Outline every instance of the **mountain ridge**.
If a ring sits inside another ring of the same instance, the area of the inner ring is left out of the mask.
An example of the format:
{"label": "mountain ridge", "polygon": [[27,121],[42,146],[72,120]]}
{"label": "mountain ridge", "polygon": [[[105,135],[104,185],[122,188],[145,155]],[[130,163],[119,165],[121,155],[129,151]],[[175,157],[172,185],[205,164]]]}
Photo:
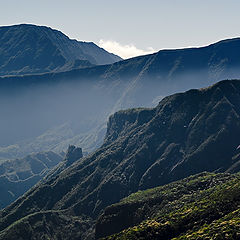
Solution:
{"label": "mountain ridge", "polygon": [[[217,48],[221,46],[225,47],[226,44],[233,43],[237,43],[238,47],[240,47],[240,37],[236,37],[238,38],[225,39],[208,45],[207,46],[195,47],[176,49],[167,49],[159,50],[158,52],[141,56],[137,56],[130,59],[126,59],[112,64],[101,64],[104,66],[91,66],[87,68],[89,69],[80,69],[68,70],[61,72],[52,73],[48,73],[34,74],[34,75],[30,77],[26,76],[26,79],[27,78],[38,77],[49,78],[47,77],[53,78],[57,77],[56,78],[60,77],[60,79],[63,74],[62,78],[72,75],[76,77],[79,75],[80,76],[86,74],[87,77],[88,73],[87,72],[93,73],[96,72],[96,75],[101,74],[105,74],[105,75],[110,71],[108,70],[113,69],[118,67],[118,65],[122,68],[121,64],[122,65],[126,65],[131,62],[134,61],[138,62],[139,60],[148,59],[144,61],[146,62],[152,57],[156,57],[157,55],[161,55],[175,53],[179,53],[186,52],[187,55],[189,53],[187,52],[204,50],[206,49]],[[0,75],[1,79],[12,80],[20,78],[24,78],[25,76],[1,76]],[[224,54],[227,54],[232,53],[232,51],[229,51]],[[95,77],[94,73],[93,76],[91,77]],[[233,51],[236,49],[232,49]],[[94,71],[92,70],[97,69]],[[59,30],[54,30],[57,31]]]}

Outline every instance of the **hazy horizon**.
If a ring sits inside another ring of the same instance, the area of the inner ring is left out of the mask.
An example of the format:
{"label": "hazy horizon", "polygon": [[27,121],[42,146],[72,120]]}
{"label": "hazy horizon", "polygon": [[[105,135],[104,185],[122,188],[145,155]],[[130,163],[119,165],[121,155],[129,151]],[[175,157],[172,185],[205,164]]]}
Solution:
{"label": "hazy horizon", "polygon": [[[129,2],[125,0],[118,2],[113,2],[109,0],[100,1],[88,1],[90,2],[72,0],[71,3],[67,2],[58,2],[54,0],[50,2],[46,0],[39,2],[24,0],[20,4],[16,0],[12,0],[1,4],[0,15],[1,25],[12,25],[24,23],[48,26],[61,31],[72,39],[76,39],[80,41],[92,41],[109,51],[126,58],[141,55],[158,51],[162,49],[173,49],[191,47],[201,47],[221,40],[240,36],[238,26],[240,18],[238,11],[240,3],[232,0],[227,2],[214,0],[210,2],[208,1],[195,2],[188,0],[179,1],[175,0],[170,2],[150,0],[147,5],[144,1],[133,1]],[[17,8],[13,8],[16,4]]]}

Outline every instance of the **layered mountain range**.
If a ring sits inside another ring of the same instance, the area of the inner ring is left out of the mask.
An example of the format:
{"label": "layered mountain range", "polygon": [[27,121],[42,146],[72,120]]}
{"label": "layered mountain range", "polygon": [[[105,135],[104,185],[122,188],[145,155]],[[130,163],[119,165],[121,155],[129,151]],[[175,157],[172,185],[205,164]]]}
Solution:
{"label": "layered mountain range", "polygon": [[106,122],[109,115],[121,109],[132,107],[154,107],[164,96],[192,88],[205,87],[222,79],[239,78],[239,71],[240,61],[236,54],[240,49],[240,38],[221,41],[205,47],[174,50],[162,50],[154,54],[134,58],[107,65],[91,67],[58,73],[12,77],[1,77],[0,82],[0,106],[3,112],[0,121],[0,130],[6,137],[0,140],[0,159],[22,157],[32,152],[47,151],[58,151],[66,150],[69,144],[81,145],[84,152],[91,152],[102,144],[106,128]]}
{"label": "layered mountain range", "polygon": [[88,67],[100,64],[110,64],[122,60],[121,58],[113,54],[109,53],[92,42],[82,42],[70,39],[61,32],[44,26],[39,26],[27,24],[22,24],[20,25],[8,26],[0,27],[0,75],[15,75],[64,71],[76,68]]}
{"label": "layered mountain range", "polygon": [[[22,24],[14,26],[0,28],[0,107],[1,111],[0,126],[1,137],[0,142],[0,184],[1,192],[0,207],[8,206],[0,212],[0,239],[92,239],[96,238],[117,239],[203,239],[207,238],[228,239],[237,239],[239,235],[239,174],[234,174],[240,170],[240,80],[227,80],[208,86],[222,79],[240,78],[240,61],[237,54],[240,49],[240,38],[221,41],[205,47],[173,50],[163,50],[156,53],[125,60],[100,48],[94,44],[72,40],[59,31],[46,27]],[[135,108],[118,111],[131,107]]]}
{"label": "layered mountain range", "polygon": [[[53,173],[12,204],[0,212],[0,239],[20,239],[24,235],[31,239],[38,239],[40,235],[52,239],[85,239],[94,238],[94,224],[105,208],[134,192],[166,184],[204,171],[225,172],[233,173],[239,170],[239,158],[240,110],[239,106],[240,96],[240,80],[226,80],[218,83],[210,87],[172,95],[163,99],[156,108],[138,108],[118,112],[111,116],[108,123],[107,134],[103,145],[93,153],[79,160],[74,159],[70,166],[62,169],[57,174]],[[153,200],[153,204],[149,203],[140,213],[135,213],[140,218],[128,217],[126,223],[118,223],[118,216],[125,212],[125,206],[106,210],[97,225],[96,237],[107,236],[144,221],[148,215],[144,214],[149,205],[150,212],[157,208],[159,215],[153,217],[152,221],[140,226],[143,230],[150,229],[154,237],[158,233],[163,237],[170,228],[173,237],[190,230],[197,231],[197,227],[201,228],[204,223],[210,223],[214,220],[228,218],[237,214],[239,195],[237,183],[238,179],[230,174],[203,177],[198,176],[155,190],[144,192],[142,196]],[[188,219],[179,220],[181,212],[174,208],[174,199],[180,199],[177,204],[188,212],[201,200],[203,210],[199,210],[203,215],[198,215],[196,210]],[[214,194],[213,187],[232,179],[225,192],[225,185]],[[129,198],[134,200],[131,209],[138,209],[138,194]],[[167,200],[173,202],[168,205],[162,205],[167,212],[161,213],[161,199],[167,204]],[[230,208],[224,208],[229,197]],[[211,202],[204,207],[204,203],[207,199]],[[210,212],[219,208],[220,213]],[[160,201],[154,205],[155,197]],[[108,229],[102,229],[101,226],[108,226]],[[191,224],[196,222],[196,229]],[[159,227],[164,230],[155,231]],[[179,229],[180,225],[187,228]],[[163,193],[168,195],[163,199]],[[134,235],[136,239],[140,235]]]}

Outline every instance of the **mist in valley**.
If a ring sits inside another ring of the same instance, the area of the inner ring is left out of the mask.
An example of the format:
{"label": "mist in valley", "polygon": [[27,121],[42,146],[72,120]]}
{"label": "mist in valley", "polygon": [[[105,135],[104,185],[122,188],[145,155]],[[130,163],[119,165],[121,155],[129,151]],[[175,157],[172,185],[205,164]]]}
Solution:
{"label": "mist in valley", "polygon": [[168,95],[188,90],[192,88],[199,88],[206,87],[220,80],[224,79],[226,75],[230,78],[238,78],[240,75],[237,69],[229,71],[223,71],[215,75],[210,72],[203,71],[194,72],[190,71],[186,72],[171,72],[171,74],[159,73],[156,75],[140,75],[129,78],[125,77],[105,78],[87,78],[83,80],[82,78],[68,78],[52,81],[37,81],[30,79],[28,84],[18,84],[14,83],[1,88],[0,103],[1,114],[0,123],[0,130],[1,134],[0,143],[0,159],[8,159],[25,156],[27,154],[35,152],[52,150],[56,152],[66,151],[69,144],[73,144],[82,147],[85,154],[89,153],[101,145],[103,142],[106,130],[106,124],[109,116],[118,110],[136,107],[155,107],[161,99]]}

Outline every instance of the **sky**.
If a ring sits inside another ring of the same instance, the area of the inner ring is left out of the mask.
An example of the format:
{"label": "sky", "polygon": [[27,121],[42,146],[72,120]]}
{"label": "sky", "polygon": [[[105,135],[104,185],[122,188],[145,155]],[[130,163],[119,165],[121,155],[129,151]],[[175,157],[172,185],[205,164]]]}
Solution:
{"label": "sky", "polygon": [[127,58],[150,53],[158,51],[162,49],[171,49],[198,46],[203,46],[223,39],[236,37],[240,37],[240,13],[239,15],[240,4],[240,0],[134,0],[123,0],[119,1],[107,0],[67,0],[7,0],[0,0],[1,4],[0,11],[0,25],[10,25],[24,23],[29,23],[39,25],[45,25],[61,31],[71,38],[83,41],[92,41],[109,51],[121,56]]}

